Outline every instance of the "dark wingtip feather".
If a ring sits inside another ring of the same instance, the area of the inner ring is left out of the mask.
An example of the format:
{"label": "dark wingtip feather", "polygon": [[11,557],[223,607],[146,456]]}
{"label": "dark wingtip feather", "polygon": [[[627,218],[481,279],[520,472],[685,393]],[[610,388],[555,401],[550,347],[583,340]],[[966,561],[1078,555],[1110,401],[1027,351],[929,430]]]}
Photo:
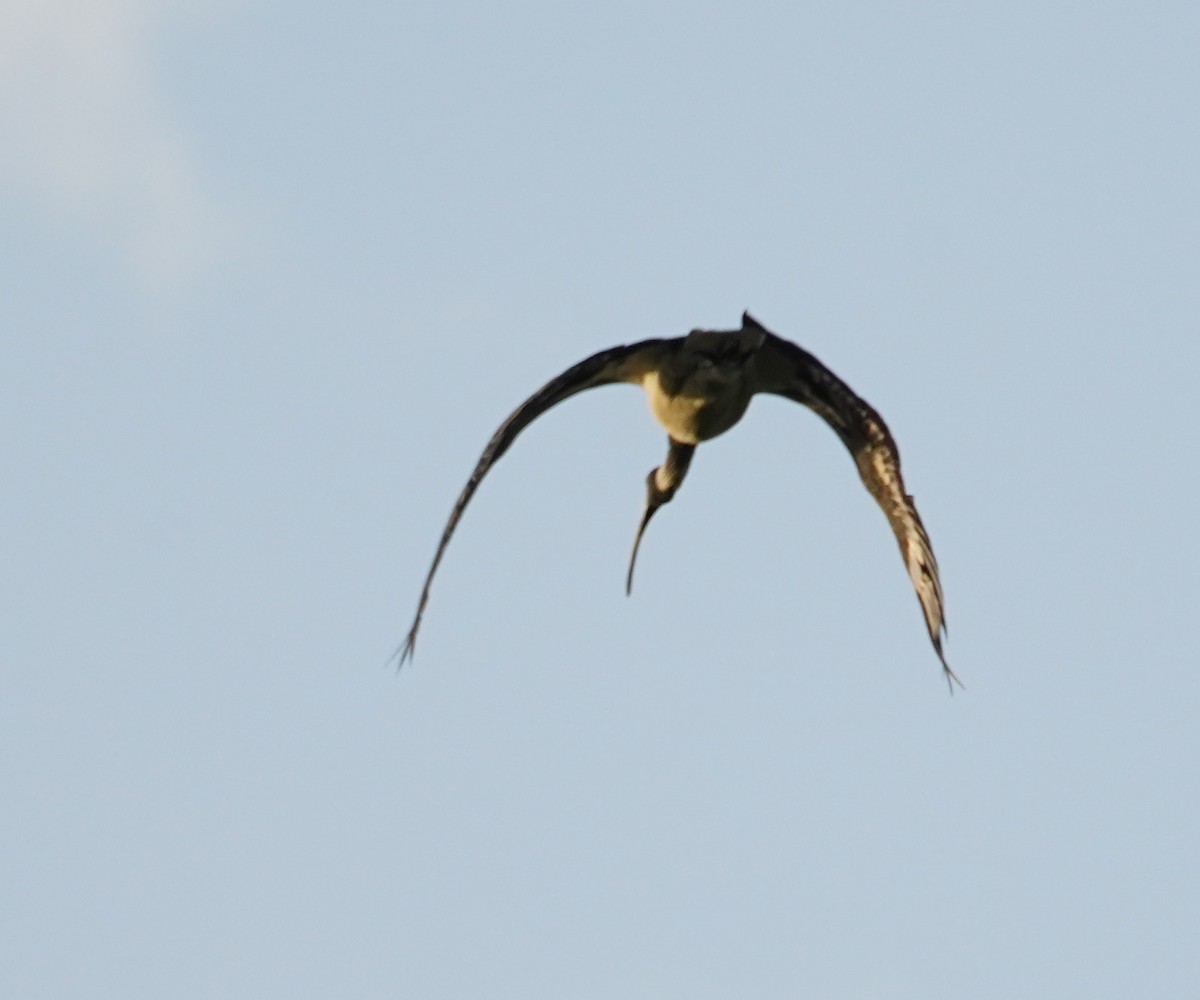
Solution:
{"label": "dark wingtip feather", "polygon": [[953,695],[955,685],[965,691],[965,686],[949,665],[943,653],[940,637],[935,637],[933,643],[935,650],[938,654],[951,695]]}
{"label": "dark wingtip feather", "polygon": [[387,660],[385,666],[395,662],[397,673],[401,670],[407,662],[413,659],[415,655],[415,646],[417,627],[415,624],[403,644],[398,647]]}

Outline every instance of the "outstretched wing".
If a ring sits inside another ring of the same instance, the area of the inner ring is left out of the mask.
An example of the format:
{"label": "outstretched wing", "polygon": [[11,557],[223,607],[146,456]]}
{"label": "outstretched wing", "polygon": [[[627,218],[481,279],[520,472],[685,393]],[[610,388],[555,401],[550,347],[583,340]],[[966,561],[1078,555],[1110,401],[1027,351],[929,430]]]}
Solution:
{"label": "outstretched wing", "polygon": [[468,503],[491,467],[505,453],[522,430],[536,418],[560,402],[584,390],[618,382],[640,383],[646,374],[658,365],[664,348],[671,340],[654,339],[627,346],[618,346],[598,353],[573,366],[549,382],[517,408],[498,429],[488,443],[453,507],[426,578],[412,625],[405,641],[393,658],[398,655],[400,666],[413,655],[417,635],[428,600],[434,576],[453,533]]}
{"label": "outstretched wing", "polygon": [[[911,496],[905,492],[897,446],[881,416],[814,356],[790,342],[769,333],[756,357],[755,391],[780,395],[813,409],[834,429],[852,454],[863,482],[884,512],[892,528],[923,611],[928,633],[953,691],[952,681],[962,685],[947,663],[941,643],[945,630],[944,598],[932,545]],[[746,323],[756,322],[747,316]]]}

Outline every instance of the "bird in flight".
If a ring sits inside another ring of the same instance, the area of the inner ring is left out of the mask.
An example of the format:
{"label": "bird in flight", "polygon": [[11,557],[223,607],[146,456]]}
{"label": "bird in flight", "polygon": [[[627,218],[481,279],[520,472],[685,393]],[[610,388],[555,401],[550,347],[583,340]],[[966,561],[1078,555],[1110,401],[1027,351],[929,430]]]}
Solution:
{"label": "bird in flight", "polygon": [[653,415],[668,434],[667,459],[647,475],[647,502],[635,536],[626,579],[627,594],[631,591],[635,563],[644,531],[655,513],[673,498],[685,478],[696,446],[727,431],[741,419],[756,392],[784,396],[813,410],[830,425],[851,453],[863,483],[884,512],[893,530],[924,615],[927,630],[951,689],[959,681],[944,657],[942,641],[945,630],[944,598],[932,545],[912,499],[905,491],[897,447],[881,416],[813,355],[768,330],[747,312],[739,330],[694,330],[683,337],[647,340],[598,352],[554,378],[512,412],[489,441],[452,509],[424,583],[412,626],[397,654],[401,665],[412,656],[436,571],[462,514],[483,479],[527,425],[555,405],[584,390],[620,382],[643,386]]}

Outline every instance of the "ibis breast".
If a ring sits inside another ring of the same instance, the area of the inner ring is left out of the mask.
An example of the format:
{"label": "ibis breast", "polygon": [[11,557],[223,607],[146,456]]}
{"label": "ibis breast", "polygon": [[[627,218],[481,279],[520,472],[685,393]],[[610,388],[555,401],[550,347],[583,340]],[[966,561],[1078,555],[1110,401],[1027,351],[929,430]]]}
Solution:
{"label": "ibis breast", "polygon": [[653,416],[673,439],[685,444],[696,444],[713,438],[726,431],[739,421],[747,409],[751,395],[742,378],[726,379],[718,376],[705,379],[690,379],[681,386],[678,392],[672,393],[664,390],[657,372],[650,372],[643,383]]}

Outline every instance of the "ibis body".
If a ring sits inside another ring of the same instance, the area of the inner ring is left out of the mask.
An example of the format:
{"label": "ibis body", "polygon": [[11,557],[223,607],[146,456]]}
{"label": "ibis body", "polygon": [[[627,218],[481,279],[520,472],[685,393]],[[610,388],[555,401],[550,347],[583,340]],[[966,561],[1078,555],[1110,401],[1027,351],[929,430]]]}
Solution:
{"label": "ibis body", "polygon": [[922,609],[927,630],[948,682],[958,682],[943,653],[945,626],[944,598],[932,545],[911,496],[905,490],[897,447],[884,421],[872,407],[810,353],[771,332],[746,312],[739,330],[693,330],[684,337],[652,339],[599,352],[561,373],[517,408],[493,435],[453,508],[427,574],[410,631],[398,654],[401,664],[412,655],[436,571],[463,512],[485,475],[527,425],[553,406],[586,389],[621,382],[642,385],[652,413],[668,434],[668,454],[663,463],[648,474],[646,506],[637,531],[626,580],[627,592],[631,590],[634,565],[645,528],[657,510],[672,499],[683,482],[696,446],[729,430],[741,419],[755,393],[768,393],[788,398],[813,410],[833,428],[853,457],[862,481],[882,509],[894,533]]}

